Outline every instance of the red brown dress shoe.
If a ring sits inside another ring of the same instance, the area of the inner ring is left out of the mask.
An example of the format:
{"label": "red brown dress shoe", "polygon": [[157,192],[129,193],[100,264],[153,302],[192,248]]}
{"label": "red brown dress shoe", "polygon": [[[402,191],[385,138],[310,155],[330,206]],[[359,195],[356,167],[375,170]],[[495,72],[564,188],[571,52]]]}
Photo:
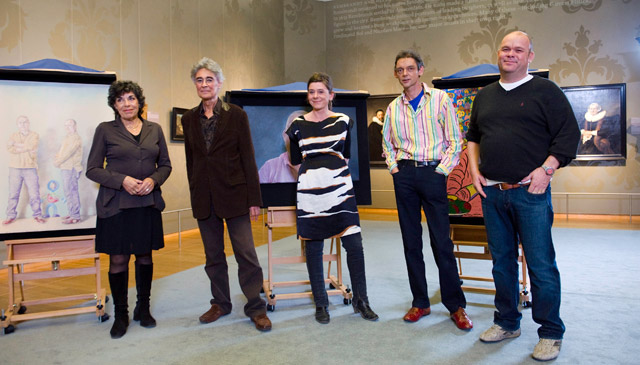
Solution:
{"label": "red brown dress shoe", "polygon": [[468,330],[473,328],[473,324],[463,308],[459,307],[457,311],[452,314],[451,313],[451,318],[455,323],[458,328],[464,330]]}
{"label": "red brown dress shoe", "polygon": [[272,326],[272,324],[266,313],[265,313],[257,315],[251,318],[251,321],[255,323],[255,326],[257,330],[265,332],[271,330]]}
{"label": "red brown dress shoe", "polygon": [[199,317],[199,321],[204,324],[210,323],[215,321],[217,320],[222,316],[227,314],[229,313],[223,313],[222,309],[220,308],[218,304],[212,304],[210,309],[201,316]]}
{"label": "red brown dress shoe", "polygon": [[403,318],[405,322],[416,322],[421,318],[430,314],[430,308],[424,308],[412,307]]}

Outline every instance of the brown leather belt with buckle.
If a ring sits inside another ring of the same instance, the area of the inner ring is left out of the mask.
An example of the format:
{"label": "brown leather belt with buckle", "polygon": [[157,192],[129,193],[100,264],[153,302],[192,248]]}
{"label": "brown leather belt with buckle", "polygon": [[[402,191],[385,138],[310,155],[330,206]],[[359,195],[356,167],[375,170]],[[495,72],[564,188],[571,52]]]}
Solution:
{"label": "brown leather belt with buckle", "polygon": [[527,187],[531,184],[530,183],[524,184],[520,184],[518,183],[514,184],[504,183],[494,184],[493,186],[498,188],[503,191],[506,190],[515,189],[513,188]]}

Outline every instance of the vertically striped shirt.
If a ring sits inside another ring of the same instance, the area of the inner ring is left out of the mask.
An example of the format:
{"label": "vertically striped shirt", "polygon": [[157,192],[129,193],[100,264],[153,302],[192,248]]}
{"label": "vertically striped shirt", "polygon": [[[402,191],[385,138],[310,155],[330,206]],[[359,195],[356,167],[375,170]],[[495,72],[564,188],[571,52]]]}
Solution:
{"label": "vertically striped shirt", "polygon": [[404,159],[420,161],[440,160],[440,164],[435,168],[439,172],[447,176],[458,163],[463,143],[459,124],[456,115],[456,110],[446,92],[438,89],[430,88],[423,82],[424,96],[415,111],[403,93],[390,103],[386,112],[383,129],[383,148],[387,165],[390,171],[397,167],[397,161]]}

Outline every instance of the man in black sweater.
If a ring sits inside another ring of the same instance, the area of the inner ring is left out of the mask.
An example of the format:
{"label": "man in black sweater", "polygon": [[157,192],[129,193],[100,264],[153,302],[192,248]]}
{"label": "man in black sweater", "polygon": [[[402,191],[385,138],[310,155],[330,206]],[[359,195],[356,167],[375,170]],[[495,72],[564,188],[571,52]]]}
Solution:
{"label": "man in black sweater", "polygon": [[558,356],[565,328],[559,314],[561,288],[551,233],[553,218],[550,183],[555,170],[568,164],[575,156],[580,135],[576,119],[569,103],[561,89],[551,81],[528,74],[528,65],[534,58],[533,46],[528,35],[520,30],[504,36],[498,51],[498,61],[500,80],[479,91],[473,103],[471,119],[467,136],[470,169],[474,186],[482,197],[482,205],[489,246],[493,260],[493,275],[496,287],[494,324],[479,337],[484,342],[495,342],[519,336],[521,315],[518,309],[518,241],[522,244],[531,277],[533,301],[532,312],[533,318],[540,326],[538,333],[540,340],[531,355],[538,360],[551,360]]}

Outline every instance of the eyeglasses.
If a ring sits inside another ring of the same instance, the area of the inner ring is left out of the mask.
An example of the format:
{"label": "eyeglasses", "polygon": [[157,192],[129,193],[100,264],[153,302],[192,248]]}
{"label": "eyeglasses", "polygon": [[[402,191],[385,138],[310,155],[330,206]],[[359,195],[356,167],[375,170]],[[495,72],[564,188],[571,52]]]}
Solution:
{"label": "eyeglasses", "polygon": [[397,68],[394,70],[396,74],[400,75],[404,73],[404,71],[407,71],[407,73],[413,73],[417,71],[417,67],[413,66],[410,66],[406,68]]}
{"label": "eyeglasses", "polygon": [[200,85],[208,84],[210,85],[214,84],[215,80],[213,77],[208,77],[206,78],[196,78],[195,81],[196,84],[202,86]]}

